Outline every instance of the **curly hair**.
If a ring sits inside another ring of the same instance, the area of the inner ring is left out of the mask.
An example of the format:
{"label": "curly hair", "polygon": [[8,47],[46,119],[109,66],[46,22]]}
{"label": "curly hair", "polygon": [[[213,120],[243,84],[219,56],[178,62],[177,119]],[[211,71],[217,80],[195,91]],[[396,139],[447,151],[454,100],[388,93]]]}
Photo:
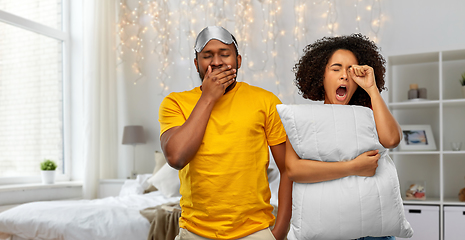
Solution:
{"label": "curly hair", "polygon": [[[377,87],[380,93],[385,89],[385,58],[379,53],[379,49],[376,44],[361,34],[351,34],[353,35],[334,37],[325,37],[313,43],[306,46],[304,50],[304,54],[299,61],[293,68],[296,78],[294,81],[300,93],[304,98],[314,100],[325,100],[325,92],[323,83],[326,66],[333,53],[340,49],[350,50],[355,55],[359,65],[367,65],[373,67]],[[371,101],[369,95],[360,86],[355,92],[349,103],[351,105],[359,105],[369,107],[371,106]]]}

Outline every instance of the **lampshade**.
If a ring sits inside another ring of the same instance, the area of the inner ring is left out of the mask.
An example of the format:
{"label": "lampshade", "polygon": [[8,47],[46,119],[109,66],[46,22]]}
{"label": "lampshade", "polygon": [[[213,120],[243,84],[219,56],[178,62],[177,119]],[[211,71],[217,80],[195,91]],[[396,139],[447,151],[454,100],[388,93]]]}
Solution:
{"label": "lampshade", "polygon": [[134,125],[132,126],[125,126],[124,129],[123,135],[122,144],[134,145],[139,144],[144,144],[146,143],[144,133],[143,127],[141,126]]}

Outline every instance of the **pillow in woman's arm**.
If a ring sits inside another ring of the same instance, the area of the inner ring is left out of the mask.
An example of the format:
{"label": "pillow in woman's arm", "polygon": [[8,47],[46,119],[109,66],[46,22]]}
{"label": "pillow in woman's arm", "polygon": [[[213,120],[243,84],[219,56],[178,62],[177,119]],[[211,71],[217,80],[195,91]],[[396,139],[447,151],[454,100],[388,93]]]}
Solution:
{"label": "pillow in woman's arm", "polygon": [[294,183],[293,192],[293,208],[291,226],[288,239],[352,239],[368,236],[386,236],[409,237],[413,236],[413,231],[404,215],[403,203],[400,194],[397,172],[393,162],[388,155],[388,151],[379,142],[372,110],[368,108],[359,106],[320,104],[296,105],[282,105],[277,105],[277,109],[291,144],[301,159],[308,159],[328,162],[353,159],[366,151],[378,149],[381,155],[376,173],[373,177],[367,177],[351,176],[335,180],[318,183]]}

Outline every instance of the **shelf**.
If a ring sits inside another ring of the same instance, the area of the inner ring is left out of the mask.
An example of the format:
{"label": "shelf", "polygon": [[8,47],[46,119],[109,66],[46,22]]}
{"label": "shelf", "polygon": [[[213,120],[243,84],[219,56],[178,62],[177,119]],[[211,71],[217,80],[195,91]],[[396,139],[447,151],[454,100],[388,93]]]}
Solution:
{"label": "shelf", "polygon": [[[442,152],[438,151],[392,151],[392,150],[388,153],[391,155],[438,155]],[[442,151],[443,154],[457,155],[461,154],[465,154],[465,150],[458,151],[446,150],[447,151]],[[464,160],[465,162],[465,159]]]}
{"label": "shelf", "polygon": [[388,58],[389,64],[390,65],[397,65],[414,64],[425,63],[434,62],[438,62],[439,60],[439,56],[438,52],[434,52],[430,53],[422,53],[416,54],[402,55],[392,56]]}
{"label": "shelf", "polygon": [[426,100],[424,101],[413,101],[397,102],[389,103],[389,107],[390,107],[395,110],[398,109],[404,109],[419,108],[438,107],[440,102],[439,100]]}
{"label": "shelf", "polygon": [[407,200],[403,199],[403,203],[405,204],[412,205],[439,205],[441,204],[450,206],[454,205],[455,206],[465,206],[465,202],[461,202],[456,198],[446,198],[442,203],[439,198],[428,198],[425,200]]}
{"label": "shelf", "polygon": [[454,107],[459,106],[465,106],[465,98],[461,98],[463,99],[457,99],[443,100],[443,105],[446,106],[450,106]]}
{"label": "shelf", "polygon": [[390,151],[389,155],[390,154],[395,155],[439,155],[440,153],[440,151]]}
{"label": "shelf", "polygon": [[464,60],[465,58],[465,50],[454,50],[452,51],[446,51],[442,52],[443,60],[443,61],[447,61]]}
{"label": "shelf", "polygon": [[450,106],[454,107],[459,106],[465,106],[465,98],[460,98],[462,99],[457,99],[437,100],[431,100],[417,101],[413,101],[395,102],[389,103],[389,107],[394,110],[399,109],[419,108],[438,107],[441,102],[444,106]]}
{"label": "shelf", "polygon": [[445,198],[443,204],[446,205],[465,205],[465,202],[461,202],[456,198]]}
{"label": "shelf", "polygon": [[427,199],[425,200],[407,200],[403,199],[403,203],[405,204],[414,205],[440,205],[440,203],[441,203],[439,198],[431,197],[427,197]]}
{"label": "shelf", "polygon": [[[449,154],[452,155],[465,154],[465,150],[458,151],[446,150],[448,151],[443,151],[443,153],[449,155]],[[465,159],[464,160],[465,162]]]}
{"label": "shelf", "polygon": [[[442,211],[444,206],[465,206],[465,202],[459,202],[458,193],[460,189],[465,187],[465,146],[459,151],[452,151],[450,144],[455,141],[465,143],[465,97],[462,92],[459,80],[464,71],[465,61],[465,49],[460,50],[444,51],[394,56],[387,57],[387,81],[389,90],[388,97],[388,106],[392,114],[401,125],[418,125],[423,124],[431,126],[437,150],[431,151],[402,151],[398,148],[391,149],[389,154],[395,163],[397,170],[402,195],[411,181],[425,181],[427,200],[403,200],[404,205],[438,205]],[[408,93],[411,84],[417,84],[419,88],[427,88],[427,100],[408,100]],[[444,226],[449,224],[441,217],[438,225],[440,232],[444,234]],[[439,240],[445,240],[445,235],[440,234]]]}

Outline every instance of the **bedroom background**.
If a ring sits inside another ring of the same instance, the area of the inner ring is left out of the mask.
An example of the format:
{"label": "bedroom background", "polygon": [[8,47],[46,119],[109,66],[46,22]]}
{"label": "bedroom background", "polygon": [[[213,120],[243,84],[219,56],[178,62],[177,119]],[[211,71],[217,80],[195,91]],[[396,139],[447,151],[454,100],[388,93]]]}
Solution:
{"label": "bedroom background", "polygon": [[[249,1],[185,1],[179,0],[147,4],[136,1],[125,1],[119,9],[126,9],[120,15],[128,17],[126,25],[120,20],[120,31],[125,32],[119,35],[125,43],[124,47],[119,45],[117,50],[125,53],[119,55],[121,62],[117,69],[118,83],[121,84],[119,98],[124,99],[118,109],[119,119],[125,119],[118,124],[119,138],[121,138],[123,126],[133,124],[143,125],[146,130],[148,140],[147,144],[138,146],[136,155],[140,169],[151,169],[153,149],[160,150],[157,119],[158,107],[164,96],[173,91],[185,91],[202,84],[193,64],[193,47],[196,34],[205,26],[218,24],[227,28],[237,37],[239,44],[239,51],[243,56],[243,64],[239,72],[238,81],[244,81],[275,93],[283,103],[302,103],[306,101],[298,93],[293,83],[294,76],[292,69],[306,45],[323,36],[340,35],[361,32],[378,43],[384,56],[441,50],[461,49],[465,47],[465,32],[456,30],[465,28],[465,19],[457,9],[464,9],[464,2],[450,0],[438,5],[436,1],[377,1],[373,0],[337,1]],[[130,163],[132,148],[119,145],[118,177],[125,177],[130,169]],[[144,46],[135,52],[139,43]],[[130,25],[134,18],[137,26]],[[139,16],[139,20],[133,16]]]}
{"label": "bedroom background", "polygon": [[137,173],[150,173],[155,166],[154,151],[160,151],[158,115],[158,108],[163,98],[171,92],[188,90],[201,84],[193,64],[193,47],[196,34],[204,27],[210,25],[221,25],[230,30],[238,40],[240,53],[243,57],[243,65],[239,72],[238,79],[274,92],[285,103],[305,103],[293,84],[294,75],[292,69],[306,45],[323,36],[333,36],[361,32],[377,42],[384,56],[446,50],[465,49],[465,17],[463,13],[465,2],[458,0],[435,1],[431,0],[421,1],[352,0],[348,1],[326,0],[307,1],[303,0],[286,1],[282,0],[203,1],[199,0],[153,1],[121,0],[116,1],[70,0],[70,66],[69,127],[70,148],[68,152],[70,180],[84,182],[84,197],[95,198],[99,179],[110,178],[126,179],[132,170],[133,148],[121,143],[124,125],[143,125],[145,132],[146,144],[135,147]]}

